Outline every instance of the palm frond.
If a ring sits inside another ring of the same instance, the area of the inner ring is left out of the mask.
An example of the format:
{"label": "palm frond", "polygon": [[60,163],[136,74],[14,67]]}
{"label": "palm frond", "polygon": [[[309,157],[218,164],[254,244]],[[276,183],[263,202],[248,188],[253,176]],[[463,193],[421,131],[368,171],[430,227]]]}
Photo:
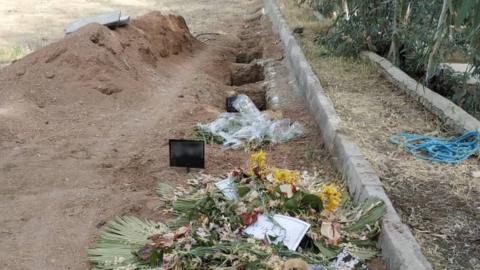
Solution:
{"label": "palm frond", "polygon": [[179,216],[179,217],[169,220],[166,223],[169,228],[174,229],[180,228],[180,227],[188,225],[190,223],[190,219],[188,217],[184,216]]}
{"label": "palm frond", "polygon": [[362,212],[361,216],[354,222],[350,224],[348,224],[342,228],[346,231],[351,232],[363,230],[368,226],[372,226],[383,217],[386,212],[386,208],[385,204],[382,200],[375,198],[369,199],[362,204],[360,208]]}
{"label": "palm frond", "polygon": [[163,182],[159,182],[156,187],[155,191],[158,196],[163,199],[168,199],[172,198],[174,189],[171,185],[168,184]]}
{"label": "palm frond", "polygon": [[106,230],[101,233],[94,246],[88,250],[88,259],[94,265],[93,269],[103,269],[107,270],[114,269],[144,269],[147,267],[137,259],[135,252],[151,241],[146,238],[154,234],[162,234],[170,231],[164,224],[158,223],[148,220],[141,220],[135,217],[124,217],[117,217],[108,223]]}
{"label": "palm frond", "polygon": [[181,214],[188,214],[192,211],[194,211],[199,201],[199,200],[191,198],[178,198],[177,200],[172,203],[172,208],[176,213]]}
{"label": "palm frond", "polygon": [[371,259],[377,256],[378,254],[378,250],[369,248],[365,248],[352,245],[350,245],[346,247],[345,250],[354,257],[363,262],[367,260]]}

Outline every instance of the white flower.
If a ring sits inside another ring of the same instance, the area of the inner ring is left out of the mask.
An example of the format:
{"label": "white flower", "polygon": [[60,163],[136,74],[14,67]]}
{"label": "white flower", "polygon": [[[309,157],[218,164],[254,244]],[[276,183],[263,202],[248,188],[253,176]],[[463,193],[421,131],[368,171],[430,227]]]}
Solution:
{"label": "white flower", "polygon": [[269,201],[268,202],[268,206],[271,208],[278,207],[276,206],[280,205],[281,202],[278,200],[271,200]]}
{"label": "white flower", "polygon": [[254,262],[258,260],[258,258],[256,256],[249,253],[245,253],[244,256],[247,260],[247,261],[252,262]]}
{"label": "white flower", "polygon": [[197,229],[196,232],[197,236],[202,237],[200,238],[206,239],[210,234],[202,227],[201,227]]}
{"label": "white flower", "polygon": [[285,194],[288,197],[286,198],[291,198],[293,195],[293,186],[290,184],[284,184],[279,186],[281,192]]}
{"label": "white flower", "polygon": [[259,196],[258,192],[254,190],[255,191],[250,191],[247,196],[248,196],[247,199],[250,203],[251,202],[257,199],[258,197],[259,199]]}
{"label": "white flower", "polygon": [[242,214],[247,213],[248,210],[245,204],[246,203],[240,202],[239,202],[236,207],[235,212],[237,215],[241,215]]}

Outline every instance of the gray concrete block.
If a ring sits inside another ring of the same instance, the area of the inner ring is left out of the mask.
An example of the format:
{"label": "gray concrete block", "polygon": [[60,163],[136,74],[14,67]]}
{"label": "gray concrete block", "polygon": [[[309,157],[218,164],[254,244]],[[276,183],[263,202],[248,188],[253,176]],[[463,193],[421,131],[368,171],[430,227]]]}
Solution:
{"label": "gray concrete block", "polygon": [[327,105],[321,105],[326,103],[325,97],[321,92],[317,91],[313,92],[310,98],[307,102],[308,107],[313,116],[315,121],[319,127],[325,145],[327,149],[331,150],[334,144],[334,140],[338,129],[339,120],[335,116],[337,115],[332,115],[332,111],[328,107]]}
{"label": "gray concrete block", "polygon": [[334,140],[333,152],[333,156],[336,160],[337,168],[339,171],[343,173],[345,166],[347,162],[350,157],[361,157],[362,155],[360,151],[356,145],[349,139],[344,134],[337,133]]}
{"label": "gray concrete block", "polygon": [[387,219],[382,224],[382,229],[380,237],[380,246],[382,250],[382,256],[390,270],[417,270],[422,269],[427,270],[431,270],[432,267],[422,254],[420,246],[416,242],[408,227],[402,223],[392,222]]}
{"label": "gray concrete block", "polygon": [[300,85],[304,84],[306,82],[303,80],[301,80],[302,73],[304,72],[301,68],[301,67],[305,60],[304,60],[302,56],[303,54],[301,50],[296,43],[297,42],[292,42],[288,55],[295,77]]}
{"label": "gray concrete block", "polygon": [[[350,168],[354,168],[354,170],[350,170],[349,175],[358,177],[360,182],[364,185],[370,185],[383,186],[371,165],[364,157],[363,155],[359,156],[350,156],[345,164]],[[375,177],[369,177],[373,175]]]}
{"label": "gray concrete block", "polygon": [[362,58],[366,59],[377,65],[388,80],[392,82],[396,86],[420,102],[429,110],[443,120],[450,126],[460,132],[475,130],[480,131],[480,121],[475,118],[451,101],[421,84],[412,78],[400,69],[396,67],[386,59],[372,52],[362,52]]}
{"label": "gray concrete block", "polygon": [[[383,186],[378,177],[371,167],[368,161],[362,156],[350,156],[347,160],[343,165],[343,169],[342,173],[347,185],[349,191],[352,196],[352,198],[355,203],[359,203],[371,196],[369,195],[375,195],[375,197],[383,197],[387,198],[386,196],[378,192],[383,191]],[[378,190],[369,190],[371,191],[375,191],[374,194],[369,194],[368,187],[378,187]]]}

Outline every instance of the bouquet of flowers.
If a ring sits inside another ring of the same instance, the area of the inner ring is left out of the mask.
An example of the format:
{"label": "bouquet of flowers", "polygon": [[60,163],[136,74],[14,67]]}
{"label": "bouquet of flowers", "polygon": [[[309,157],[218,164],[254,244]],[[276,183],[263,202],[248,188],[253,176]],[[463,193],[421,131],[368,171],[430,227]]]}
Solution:
{"label": "bouquet of flowers", "polygon": [[[376,242],[380,229],[380,221],[386,210],[382,200],[369,200],[357,207],[353,207],[350,201],[335,184],[324,183],[318,176],[291,170],[268,167],[266,160],[266,154],[261,151],[251,155],[248,168],[232,170],[222,181],[209,175],[199,175],[189,181],[189,186],[175,188],[161,182],[155,190],[165,203],[164,211],[172,217],[166,224],[129,217],[119,217],[110,222],[107,229],[101,234],[94,247],[89,250],[89,257],[94,269],[283,269],[293,260],[299,260],[306,265],[316,265],[324,269],[339,268],[338,255],[343,254],[355,260],[353,266],[360,266],[367,260],[377,256]],[[263,239],[247,233],[262,220],[267,220],[281,228],[283,224],[276,224],[278,214],[309,224],[305,233],[296,245],[287,247],[285,239],[276,239],[279,235],[266,235]]]}

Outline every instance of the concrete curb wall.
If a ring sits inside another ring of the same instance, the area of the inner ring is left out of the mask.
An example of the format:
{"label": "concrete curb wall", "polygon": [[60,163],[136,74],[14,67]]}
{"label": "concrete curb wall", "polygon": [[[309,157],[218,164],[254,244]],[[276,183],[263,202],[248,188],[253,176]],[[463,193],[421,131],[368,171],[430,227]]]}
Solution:
{"label": "concrete curb wall", "polygon": [[432,268],[421,252],[420,247],[408,228],[401,220],[384,190],[381,182],[370,164],[361,153],[357,146],[339,129],[340,119],[337,115],[332,103],[324,91],[318,79],[289,29],[286,22],[283,18],[279,9],[272,0],[263,0],[266,14],[270,17],[274,29],[280,36],[285,54],[290,65],[299,88],[303,93],[309,110],[318,125],[326,147],[333,156],[335,165],[339,171],[343,173],[350,193],[356,204],[370,197],[378,197],[386,202],[387,212],[383,220],[382,229],[379,241],[379,245],[382,250],[382,255],[389,269],[427,270]]}
{"label": "concrete curb wall", "polygon": [[451,101],[421,84],[412,78],[400,69],[393,65],[391,62],[375,53],[373,52],[365,51],[361,53],[361,57],[375,64],[387,79],[400,89],[417,100],[422,104],[430,111],[442,119],[448,125],[460,132],[475,130],[480,131],[480,121],[475,118]]}

